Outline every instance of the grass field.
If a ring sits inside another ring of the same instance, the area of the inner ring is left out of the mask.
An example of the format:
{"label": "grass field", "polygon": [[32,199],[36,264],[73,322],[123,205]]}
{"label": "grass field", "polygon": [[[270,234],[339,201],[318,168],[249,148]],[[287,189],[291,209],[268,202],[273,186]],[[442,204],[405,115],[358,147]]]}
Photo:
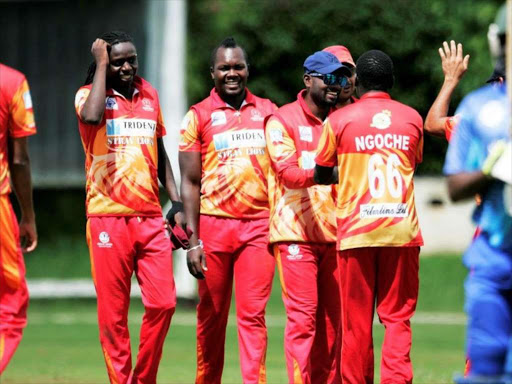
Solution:
{"label": "grass field", "polygon": [[[1,384],[86,384],[108,383],[98,338],[94,300],[33,300],[29,310],[29,323],[23,341],[7,370],[0,380]],[[462,313],[462,283],[465,273],[458,256],[451,255],[438,255],[421,258],[420,296],[417,313],[413,321],[413,342],[412,359],[415,371],[415,383],[450,383],[454,372],[462,371],[464,362],[464,317]],[[193,383],[195,375],[195,309],[178,305],[165,345],[157,383]],[[28,278],[41,276],[60,277],[69,276],[67,269],[73,267],[73,277],[81,277],[88,274],[88,263],[82,245],[69,240],[60,244],[42,245],[38,255],[27,259]],[[268,383],[287,383],[283,347],[283,336],[285,320],[277,278],[268,309],[269,341],[267,357]],[[223,383],[241,383],[238,360],[236,329],[232,315],[228,328]],[[136,350],[138,335],[143,309],[139,301],[133,300],[130,311],[130,327],[132,338],[132,349]],[[54,268],[45,265],[44,260],[51,260],[51,250],[57,247],[62,251],[79,248],[80,260],[70,263],[54,253]],[[377,324],[374,326],[376,349],[376,383],[378,378],[379,350],[383,335],[383,327]]]}

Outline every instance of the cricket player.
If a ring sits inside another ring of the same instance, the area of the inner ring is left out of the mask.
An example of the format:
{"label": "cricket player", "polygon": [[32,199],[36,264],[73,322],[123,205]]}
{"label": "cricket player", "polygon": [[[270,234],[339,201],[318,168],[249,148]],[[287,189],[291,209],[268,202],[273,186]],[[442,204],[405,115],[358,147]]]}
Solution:
{"label": "cricket player", "polygon": [[421,116],[412,108],[391,99],[388,92],[394,81],[392,60],[383,51],[372,50],[363,54],[356,62],[359,101],[331,114],[326,120],[316,159],[315,178],[321,183],[329,183],[334,165],[338,166],[339,179],[337,201],[337,241],[342,307],[342,336],[341,359],[342,381],[346,384],[372,383],[374,372],[372,326],[375,306],[380,320],[385,328],[381,367],[381,383],[412,383],[413,375],[410,357],[411,339],[410,318],[414,315],[418,294],[418,268],[420,247],[423,243],[414,201],[413,173],[422,156],[423,133]]}
{"label": "cricket player", "polygon": [[463,257],[464,264],[471,272],[465,280],[465,309],[468,315],[466,347],[469,361],[468,377],[455,379],[457,383],[505,382],[502,376],[506,371],[506,357],[510,352],[510,338],[512,334],[512,310],[511,306],[512,284],[512,210],[510,206],[512,198],[512,169],[510,157],[510,102],[507,97],[504,71],[505,41],[505,5],[499,11],[495,24],[498,52],[495,70],[489,84],[471,93],[464,98],[457,110],[460,120],[450,142],[444,168],[451,200],[458,201],[479,194],[482,202],[475,209],[473,220],[481,231],[468,248]]}
{"label": "cricket player", "polygon": [[350,68],[340,63],[336,56],[326,51],[319,51],[305,59],[303,80],[305,87],[297,96],[297,100],[278,109],[269,119],[265,126],[267,145],[271,161],[269,181],[270,211],[270,240],[277,263],[282,289],[282,296],[287,315],[287,322],[284,341],[289,383],[341,383],[337,358],[337,339],[341,323],[338,276],[336,254],[335,187],[330,185],[314,185],[314,159],[323,128],[323,122],[336,105],[342,91],[352,75]]}
{"label": "cricket player", "polygon": [[355,90],[356,76],[356,72],[355,63],[349,50],[345,46],[339,45],[325,47],[323,51],[329,52],[335,55],[341,63],[351,71],[351,74],[348,79],[348,82],[343,86],[338,98],[338,101],[335,108],[339,109],[347,105],[353,104],[358,99],[354,96]]}
{"label": "cricket player", "polygon": [[[104,34],[93,42],[91,52],[95,61],[89,68],[85,85],[78,90],[75,101],[80,133],[86,157],[86,182],[87,241],[90,253],[92,275],[97,295],[100,338],[110,383],[155,383],[163,345],[176,304],[176,298],[172,264],[172,247],[160,206],[158,180],[162,183],[171,200],[181,202],[162,140],[165,132],[157,91],[146,81],[136,75],[138,66],[137,51],[131,37],[123,32],[115,31]],[[135,366],[133,370],[127,319],[130,296],[131,278],[134,272],[139,283],[145,311],[141,327],[139,349]],[[171,215],[178,224],[184,224],[183,216],[179,209]]]}
{"label": "cricket player", "polygon": [[[0,63],[0,376],[4,372],[22,337],[23,330],[27,323],[28,292],[26,283],[23,253],[33,251],[37,245],[37,232],[33,205],[30,163],[27,137],[36,133],[32,102],[29,88],[26,78],[21,72]],[[11,189],[10,180],[21,210],[21,218],[19,225],[9,199]]]}
{"label": "cricket player", "polygon": [[221,382],[224,359],[224,344],[233,283],[235,288],[240,361],[243,383],[266,383],[265,361],[267,342],[267,333],[264,316],[266,304],[270,295],[275,263],[268,249],[268,230],[269,210],[267,180],[269,164],[264,131],[264,119],[277,109],[270,100],[257,97],[246,88],[249,71],[247,53],[233,38],[227,38],[212,51],[210,72],[215,85],[207,98],[191,107],[184,119],[182,126],[179,159],[181,174],[181,188],[187,221],[193,231],[187,255],[189,270],[198,280],[200,302],[197,307],[197,366],[196,383],[214,384]]}

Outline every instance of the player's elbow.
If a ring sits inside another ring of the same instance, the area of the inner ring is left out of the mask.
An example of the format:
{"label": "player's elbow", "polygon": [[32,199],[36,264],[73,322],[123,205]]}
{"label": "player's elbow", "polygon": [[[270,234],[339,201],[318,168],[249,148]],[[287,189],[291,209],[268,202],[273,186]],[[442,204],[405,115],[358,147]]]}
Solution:
{"label": "player's elbow", "polygon": [[439,121],[432,119],[427,118],[425,121],[424,127],[424,131],[429,134],[432,135],[440,137],[444,137],[445,136],[444,123],[443,121]]}
{"label": "player's elbow", "polygon": [[103,114],[99,114],[89,113],[84,108],[80,114],[80,118],[83,123],[90,125],[98,125],[102,122]]}

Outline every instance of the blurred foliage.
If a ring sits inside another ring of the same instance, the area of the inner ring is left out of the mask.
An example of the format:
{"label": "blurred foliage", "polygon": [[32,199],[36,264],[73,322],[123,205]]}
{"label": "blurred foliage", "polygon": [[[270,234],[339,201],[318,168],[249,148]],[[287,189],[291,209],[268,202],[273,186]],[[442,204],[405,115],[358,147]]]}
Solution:
{"label": "blurred foliage", "polygon": [[[379,49],[389,54],[394,61],[396,82],[391,94],[394,98],[415,108],[425,117],[443,81],[443,75],[437,50],[445,39],[463,43],[465,52],[471,55],[469,70],[454,94],[451,112],[465,94],[482,85],[493,71],[486,36],[487,30],[503,0],[459,0],[455,1],[437,0],[360,0],[356,2],[342,1],[285,0],[196,0],[188,3],[187,78],[189,104],[196,103],[206,96],[213,85],[209,72],[210,51],[228,36],[233,36],[247,51],[251,67],[249,87],[257,95],[269,98],[280,105],[293,101],[302,86],[302,63],[308,55],[327,46],[339,44],[348,46],[355,60],[368,49]],[[426,136],[425,142],[425,160],[418,172],[425,174],[440,173],[446,148],[446,141]]]}

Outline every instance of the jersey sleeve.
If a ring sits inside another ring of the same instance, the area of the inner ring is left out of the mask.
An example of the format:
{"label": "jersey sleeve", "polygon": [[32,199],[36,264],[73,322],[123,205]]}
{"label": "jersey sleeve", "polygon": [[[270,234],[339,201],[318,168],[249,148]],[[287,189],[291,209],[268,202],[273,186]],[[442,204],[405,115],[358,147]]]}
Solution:
{"label": "jersey sleeve", "polygon": [[200,152],[201,150],[200,130],[198,118],[196,112],[192,109],[187,112],[187,113],[182,121],[180,133],[180,137],[179,152]]}
{"label": "jersey sleeve", "polygon": [[9,136],[13,138],[19,138],[28,136],[36,133],[36,127],[34,117],[32,101],[28,84],[25,78],[23,80],[15,92],[11,102],[9,124]]}
{"label": "jersey sleeve", "polygon": [[162,112],[160,108],[159,107],[159,111],[157,123],[157,130],[156,132],[157,138],[161,138],[166,135],[166,129],[163,120]]}
{"label": "jersey sleeve", "polygon": [[423,120],[422,119],[420,115],[418,115],[417,128],[420,136],[418,142],[416,149],[415,160],[416,164],[420,164],[423,160],[424,140]]}
{"label": "jersey sleeve", "polygon": [[281,122],[275,117],[271,117],[267,123],[265,129],[267,146],[269,153],[272,166],[276,173],[278,178],[286,187],[291,189],[306,188],[315,184],[313,177],[314,169],[303,164],[300,168],[295,142]]}
{"label": "jersey sleeve", "polygon": [[337,163],[337,159],[336,154],[337,152],[336,137],[329,118],[325,120],[323,132],[320,138],[318,148],[317,155],[315,159],[316,164],[321,166],[328,167],[334,167]]}
{"label": "jersey sleeve", "polygon": [[80,88],[76,94],[75,99],[75,111],[77,116],[81,121],[80,116],[81,112],[86,101],[90,93],[90,89],[86,88]]}
{"label": "jersey sleeve", "polygon": [[456,115],[454,116],[448,117],[445,121],[445,136],[448,142],[450,141],[455,128],[460,120],[460,115]]}

